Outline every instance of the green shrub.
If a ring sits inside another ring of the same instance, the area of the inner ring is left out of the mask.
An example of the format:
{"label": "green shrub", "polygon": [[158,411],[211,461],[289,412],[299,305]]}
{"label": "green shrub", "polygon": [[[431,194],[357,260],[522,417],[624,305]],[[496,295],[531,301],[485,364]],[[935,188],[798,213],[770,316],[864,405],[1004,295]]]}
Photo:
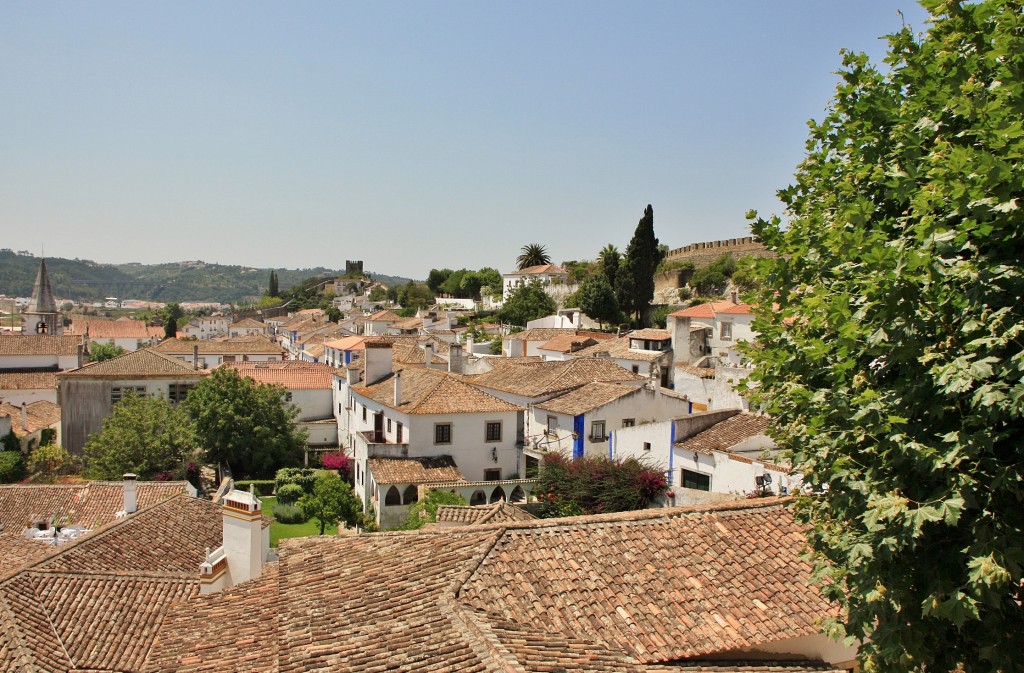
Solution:
{"label": "green shrub", "polygon": [[253,486],[256,494],[264,497],[273,495],[275,487],[275,480],[239,480],[234,483],[234,488],[243,491],[248,491],[251,485]]}
{"label": "green shrub", "polygon": [[292,483],[281,486],[276,493],[278,503],[285,504],[295,504],[305,493],[304,489],[298,484]]}
{"label": "green shrub", "polygon": [[305,493],[311,493],[317,477],[317,470],[313,468],[304,468],[283,468],[278,470],[275,476],[275,482],[276,490],[279,492],[282,486],[289,484],[297,484],[302,487]]}
{"label": "green shrub", "polygon": [[0,452],[0,483],[11,483],[19,481],[25,477],[25,469],[23,457],[20,452],[10,451]]}
{"label": "green shrub", "polygon": [[284,504],[279,501],[275,506],[273,515],[276,520],[281,523],[288,524],[304,523],[307,519],[302,508],[296,504]]}

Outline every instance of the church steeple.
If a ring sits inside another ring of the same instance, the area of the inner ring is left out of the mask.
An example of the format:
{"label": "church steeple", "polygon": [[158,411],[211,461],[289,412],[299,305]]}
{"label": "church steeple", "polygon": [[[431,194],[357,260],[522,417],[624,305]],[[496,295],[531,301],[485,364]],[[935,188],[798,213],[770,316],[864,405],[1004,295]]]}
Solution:
{"label": "church steeple", "polygon": [[34,285],[30,303],[22,313],[23,319],[22,334],[62,335],[63,327],[61,317],[56,305],[46,267],[45,259],[41,259]]}

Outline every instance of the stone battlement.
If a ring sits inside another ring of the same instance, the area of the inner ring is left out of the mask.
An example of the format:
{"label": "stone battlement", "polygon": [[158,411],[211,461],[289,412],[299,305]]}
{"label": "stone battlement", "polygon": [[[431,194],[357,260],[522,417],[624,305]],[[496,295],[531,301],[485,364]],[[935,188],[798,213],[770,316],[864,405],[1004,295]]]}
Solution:
{"label": "stone battlement", "polygon": [[753,236],[696,243],[670,250],[665,261],[687,261],[693,263],[696,268],[701,268],[707,266],[726,253],[737,259],[744,257],[773,257],[774,253],[770,251]]}

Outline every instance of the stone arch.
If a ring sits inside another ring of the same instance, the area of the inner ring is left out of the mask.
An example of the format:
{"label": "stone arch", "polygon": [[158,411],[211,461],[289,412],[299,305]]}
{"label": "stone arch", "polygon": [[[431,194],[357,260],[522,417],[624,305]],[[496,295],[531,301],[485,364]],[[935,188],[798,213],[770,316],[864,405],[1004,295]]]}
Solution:
{"label": "stone arch", "polygon": [[414,503],[418,501],[418,490],[416,485],[409,485],[405,490],[402,497],[403,503],[408,505]]}
{"label": "stone arch", "polygon": [[510,495],[508,501],[510,503],[516,503],[523,502],[527,499],[525,491],[523,490],[521,486],[517,485],[513,490]]}
{"label": "stone arch", "polygon": [[385,506],[402,505],[401,495],[396,486],[391,486],[388,490],[385,497]]}
{"label": "stone arch", "polygon": [[483,490],[477,490],[472,493],[469,503],[471,506],[482,505],[487,504],[487,499],[486,495]]}
{"label": "stone arch", "polygon": [[506,495],[502,487],[498,486],[491,494],[489,502],[491,503],[495,503],[502,499],[506,499]]}

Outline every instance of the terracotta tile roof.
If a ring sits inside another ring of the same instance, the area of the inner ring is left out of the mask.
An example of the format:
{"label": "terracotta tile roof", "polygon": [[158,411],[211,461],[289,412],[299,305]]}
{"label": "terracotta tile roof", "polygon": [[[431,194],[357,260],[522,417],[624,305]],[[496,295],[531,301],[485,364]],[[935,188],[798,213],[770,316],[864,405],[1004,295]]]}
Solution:
{"label": "terracotta tile roof", "polygon": [[324,364],[304,362],[302,367],[264,367],[254,366],[252,362],[245,363],[234,363],[233,369],[237,370],[241,376],[250,378],[259,383],[271,385],[279,385],[288,390],[317,390],[330,389],[333,384],[333,377],[339,370]]}
{"label": "terracotta tile roof", "polygon": [[172,375],[183,377],[193,376],[197,378],[203,376],[206,372],[194,370],[192,365],[168,354],[158,351],[159,346],[129,352],[102,362],[91,363],[84,367],[59,373],[59,380],[67,377],[102,378],[117,378],[127,376],[149,376]]}
{"label": "terracotta tile roof", "polygon": [[253,328],[266,329],[267,325],[252,318],[245,318],[229,326],[234,329],[251,329]]}
{"label": "terracotta tile roof", "polygon": [[697,305],[669,314],[669,316],[712,319],[718,315],[744,315],[752,313],[752,308],[749,304],[741,303],[737,304],[730,301],[720,300]]}
{"label": "terracotta tile roof", "polygon": [[579,351],[589,346],[595,345],[599,342],[591,337],[580,336],[573,333],[559,335],[549,340],[537,348],[549,351],[566,353]]}
{"label": "terracotta tile roof", "polygon": [[363,344],[367,337],[363,336],[347,336],[339,339],[333,339],[325,341],[323,345],[340,350],[363,350]]}
{"label": "terracotta tile roof", "polygon": [[606,341],[602,342],[579,351],[575,355],[579,357],[599,357],[606,356],[612,358],[622,359],[645,362],[650,362],[658,360],[666,356],[667,351],[654,351],[630,349],[630,335],[625,335]]}
{"label": "terracotta tile roof", "polygon": [[58,336],[50,335],[13,335],[5,334],[0,336],[0,355],[76,355],[78,346],[81,342],[81,337],[76,335],[62,335]]}
{"label": "terracotta tile roof", "polygon": [[633,339],[656,340],[666,340],[671,339],[672,334],[667,329],[646,328],[646,329],[635,330],[626,335]]}
{"label": "terracotta tile roof", "polygon": [[465,481],[454,460],[451,456],[444,455],[435,457],[421,458],[370,458],[367,462],[367,469],[372,473],[377,484],[413,484],[435,482]]}
{"label": "terracotta tile roof", "polygon": [[733,662],[718,660],[709,660],[705,661],[694,661],[674,666],[670,670],[674,672],[685,673],[847,673],[845,669],[840,668],[821,662],[808,661],[804,662],[787,662],[743,661]]}
{"label": "terracotta tile roof", "polygon": [[573,389],[592,382],[646,382],[646,378],[628,371],[607,358],[580,357],[566,361],[553,361],[517,364],[505,363],[486,373],[464,377],[473,385],[528,397],[537,397]]}
{"label": "terracotta tile roof", "polygon": [[395,406],[394,401],[394,373],[369,386],[354,386],[353,391],[357,394],[370,398],[390,408],[410,414],[448,414],[517,411],[521,408],[482,391],[468,384],[458,377],[437,370],[422,368],[409,368],[401,370],[401,405]]}
{"label": "terracotta tile roof", "polygon": [[[393,347],[393,362],[406,365],[417,364],[424,365],[426,356],[425,349],[415,345],[395,344]],[[435,352],[432,356],[431,363],[440,366],[447,366],[449,363]]]}
{"label": "terracotta tile roof", "polygon": [[698,367],[683,363],[676,363],[675,366],[676,369],[692,375],[702,379],[711,379],[715,378],[716,370],[714,367]]}
{"label": "terracotta tile roof", "polygon": [[545,274],[568,275],[568,271],[561,267],[549,264],[539,265],[523,268],[506,275],[536,275]]}
{"label": "terracotta tile roof", "polygon": [[186,355],[190,357],[193,353],[193,347],[198,345],[200,356],[207,354],[269,354],[280,355],[284,353],[284,349],[269,339],[261,335],[251,335],[244,337],[229,338],[222,341],[206,340],[193,341],[189,340],[169,339],[162,342],[151,349],[163,353],[177,355]]}
{"label": "terracotta tile roof", "polygon": [[709,428],[685,440],[676,443],[675,446],[685,451],[692,451],[709,455],[715,450],[725,451],[747,439],[765,433],[769,424],[769,418],[760,414],[740,413],[717,423]]}
{"label": "terracotta tile roof", "polygon": [[819,620],[838,613],[808,580],[812,566],[801,557],[805,534],[784,502],[775,499],[710,507],[665,509],[566,519],[505,522],[417,532],[368,535],[344,538],[302,538],[282,541],[277,571],[219,594],[199,598],[171,609],[145,670],[208,671],[238,670],[238,656],[246,657],[246,669],[284,671],[324,669],[365,672],[414,668],[421,671],[669,671],[678,666],[718,666],[716,672],[791,673],[828,669],[809,661],[781,666],[768,660],[751,664],[680,660],[744,651],[763,656],[781,642],[819,633]]}
{"label": "terracotta tile roof", "polygon": [[577,331],[573,328],[534,328],[524,330],[508,335],[505,339],[514,339],[524,341],[542,341],[546,342],[560,336],[567,335],[577,336]]}
{"label": "terracotta tile roof", "polygon": [[27,372],[23,373],[15,372],[7,372],[0,370],[0,396],[3,390],[51,389],[56,389],[56,372]]}
{"label": "terracotta tile roof", "polygon": [[45,559],[0,581],[0,671],[141,671],[171,604],[183,602],[198,593],[197,565],[205,558],[205,550],[222,544],[221,508],[207,501],[180,495],[112,523],[100,531],[56,549],[38,545],[52,552]]}
{"label": "terracotta tile roof", "polygon": [[537,519],[525,509],[503,502],[499,502],[494,504],[473,506],[444,505],[437,507],[436,522],[440,524],[456,524],[467,525],[513,521],[524,521]]}
{"label": "terracotta tile roof", "polygon": [[593,382],[582,386],[557,397],[535,405],[537,409],[574,416],[582,414],[629,395],[637,394],[641,389],[634,385],[625,385],[613,383]]}
{"label": "terracotta tile roof", "polygon": [[23,436],[27,433],[35,432],[41,429],[51,427],[59,423],[61,418],[61,409],[59,405],[45,400],[39,400],[26,405],[26,411],[27,431],[22,428],[21,417],[21,406],[5,403],[0,403],[0,416],[12,416],[12,428],[17,436]]}
{"label": "terracotta tile roof", "polygon": [[392,311],[384,309],[376,312],[365,318],[367,321],[380,322],[397,322],[402,320],[402,318]]}
{"label": "terracotta tile roof", "polygon": [[150,327],[144,320],[121,319],[116,320],[96,318],[77,317],[65,332],[77,335],[85,335],[87,331],[91,341],[103,339],[129,338],[149,340],[155,337],[162,338],[165,330],[161,327]]}

